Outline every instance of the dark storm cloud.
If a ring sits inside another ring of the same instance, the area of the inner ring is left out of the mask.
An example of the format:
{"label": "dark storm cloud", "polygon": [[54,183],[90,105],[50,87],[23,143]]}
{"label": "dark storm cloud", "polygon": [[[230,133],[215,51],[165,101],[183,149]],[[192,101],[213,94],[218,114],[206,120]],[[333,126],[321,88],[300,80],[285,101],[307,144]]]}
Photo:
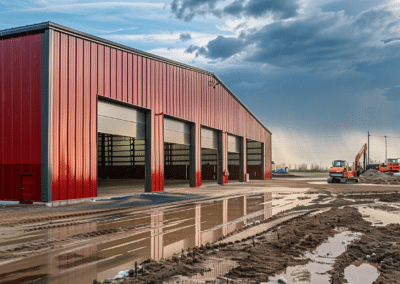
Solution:
{"label": "dark storm cloud", "polygon": [[185,51],[185,53],[189,53],[191,54],[200,49],[199,48],[198,46],[190,45]]}
{"label": "dark storm cloud", "polygon": [[259,17],[264,15],[265,13],[270,12],[279,15],[283,18],[287,18],[295,16],[299,7],[297,1],[289,0],[251,0],[247,2],[241,0],[237,0],[232,3],[224,8],[223,11],[224,13],[229,15],[238,17],[243,16],[248,16]]}
{"label": "dark storm cloud", "polygon": [[212,59],[226,59],[232,56],[241,52],[246,45],[245,41],[243,39],[231,37],[218,36],[216,39],[212,40],[208,43],[206,47],[202,47],[197,51],[196,56],[201,55],[207,58]]}
{"label": "dark storm cloud", "polygon": [[248,53],[247,60],[253,62],[263,62],[281,66],[290,65],[297,65],[306,66],[317,61],[326,61],[336,59],[348,54],[348,49],[352,42],[350,38],[344,34],[329,34],[323,31],[334,24],[339,20],[336,18],[320,19],[316,21],[295,21],[287,23],[277,22],[266,26],[259,30],[247,32],[241,35],[247,42],[252,44],[252,51]]}
{"label": "dark storm cloud", "polygon": [[171,3],[171,11],[177,18],[188,22],[198,15],[203,16],[210,14],[220,17],[225,16],[230,16],[237,17],[248,16],[259,17],[265,15],[268,11],[282,18],[287,18],[295,16],[299,7],[297,1],[291,0],[251,0],[247,1],[241,0],[236,0],[225,7],[221,9],[217,9],[216,6],[219,0],[173,0]]}
{"label": "dark storm cloud", "polygon": [[391,89],[387,91],[384,95],[388,101],[400,101],[400,87],[396,87],[396,88]]}
{"label": "dark storm cloud", "polygon": [[183,42],[187,41],[192,39],[191,35],[188,33],[186,34],[180,34],[180,35],[179,39]]}
{"label": "dark storm cloud", "polygon": [[[209,42],[203,49],[199,49],[198,54],[211,59],[225,59],[242,52],[242,61],[264,63],[282,67],[292,67],[313,68],[317,66],[335,66],[349,68],[356,62],[377,62],[395,57],[400,57],[400,43],[394,35],[394,31],[400,28],[400,22],[392,23],[395,16],[392,12],[382,8],[362,13],[351,21],[340,13],[325,13],[319,12],[308,18],[303,18],[285,22],[278,21],[260,28],[245,30],[236,38],[229,38],[219,37]],[[391,44],[385,44],[378,38],[383,34]]]}
{"label": "dark storm cloud", "polygon": [[395,38],[391,38],[382,40],[383,43],[385,44],[395,41],[400,41],[400,37],[393,37]]}
{"label": "dark storm cloud", "polygon": [[211,14],[218,15],[218,13],[216,10],[216,5],[219,0],[173,0],[171,3],[171,11],[178,19],[183,20],[187,22],[191,21],[196,15],[201,15],[203,16],[207,14]]}

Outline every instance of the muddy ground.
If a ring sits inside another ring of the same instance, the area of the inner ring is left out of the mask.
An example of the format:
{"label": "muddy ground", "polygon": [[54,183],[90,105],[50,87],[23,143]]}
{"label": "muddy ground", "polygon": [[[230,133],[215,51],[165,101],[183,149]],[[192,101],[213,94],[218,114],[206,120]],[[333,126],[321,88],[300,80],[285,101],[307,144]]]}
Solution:
{"label": "muddy ground", "polygon": [[[301,193],[305,195],[298,200],[310,201],[311,192],[321,194],[309,206],[296,206],[284,214],[301,210],[305,212],[312,210],[331,210],[314,217],[304,216],[258,233],[254,240],[255,246],[253,248],[253,239],[241,240],[249,237],[249,231],[266,224],[261,223],[245,230],[236,232],[233,236],[237,236],[238,243],[224,244],[226,238],[218,243],[195,249],[194,264],[192,252],[188,251],[169,259],[158,262],[149,261],[143,265],[144,269],[137,278],[126,278],[124,283],[161,283],[173,275],[184,275],[188,277],[214,269],[216,264],[236,261],[238,266],[222,278],[216,274],[212,283],[227,283],[227,278],[233,283],[259,283],[282,270],[287,265],[293,265],[306,262],[295,258],[313,249],[335,233],[335,228],[349,227],[364,234],[360,241],[349,247],[348,251],[342,255],[331,273],[334,283],[343,283],[343,269],[354,260],[362,259],[367,251],[374,249],[375,256],[369,259],[379,265],[381,274],[376,283],[399,283],[394,281],[400,275],[394,275],[395,271],[400,271],[399,260],[395,254],[396,248],[392,247],[393,243],[400,243],[395,234],[400,235],[396,226],[374,227],[362,218],[360,213],[352,206],[364,204],[371,205],[376,201],[383,202],[374,206],[385,211],[393,212],[399,210],[388,205],[395,202],[400,202],[399,186],[375,184],[366,186],[362,184],[327,184],[323,177],[318,176],[312,180],[303,180],[304,177],[231,184],[224,186],[210,186],[198,188],[181,188],[177,190],[160,194],[146,194],[113,200],[58,207],[16,205],[8,206],[0,206],[0,260],[4,263],[68,249],[78,245],[97,244],[119,242],[121,238],[129,237],[141,230],[142,223],[135,216],[154,209],[160,210],[164,206],[180,206],[205,200],[214,200],[224,196],[247,195],[259,193],[272,192],[279,197],[294,193]],[[266,222],[277,221],[283,215],[277,214]],[[117,222],[103,222],[108,220],[120,220]],[[91,283],[96,276],[90,278]]]}
{"label": "muddy ground", "polygon": [[[306,208],[296,208],[306,210],[307,214],[284,223],[251,237],[244,233],[252,227],[250,227],[236,231],[231,235],[236,235],[238,240],[234,242],[226,242],[222,241],[193,249],[159,262],[149,261],[143,262],[137,276],[128,277],[123,280],[107,280],[98,283],[184,283],[173,280],[173,276],[179,275],[188,277],[204,273],[210,270],[212,266],[219,262],[234,261],[238,265],[226,274],[212,279],[207,283],[260,283],[269,281],[270,277],[284,271],[286,267],[304,264],[311,260],[302,258],[305,252],[310,252],[336,234],[338,229],[345,229],[354,232],[362,233],[361,238],[351,243],[345,252],[338,257],[330,274],[330,283],[346,283],[344,279],[344,269],[357,260],[366,260],[377,267],[380,274],[374,283],[387,284],[400,283],[400,224],[391,224],[386,226],[376,227],[370,222],[363,219],[361,213],[354,207],[348,205],[372,203],[375,199],[384,202],[400,202],[400,194],[365,194],[348,196],[342,194],[326,204],[318,204],[331,197],[330,195],[321,195],[314,204]],[[257,224],[253,228],[275,219],[279,219],[281,214]],[[324,212],[309,214],[319,208],[325,208]]]}

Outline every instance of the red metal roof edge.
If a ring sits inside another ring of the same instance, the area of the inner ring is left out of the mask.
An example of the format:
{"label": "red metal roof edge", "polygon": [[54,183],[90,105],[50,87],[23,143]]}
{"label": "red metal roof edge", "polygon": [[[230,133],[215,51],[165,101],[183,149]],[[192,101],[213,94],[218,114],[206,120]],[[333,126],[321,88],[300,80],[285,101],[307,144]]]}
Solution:
{"label": "red metal roof edge", "polygon": [[239,103],[268,133],[272,134],[272,132],[250,111],[248,107],[243,104],[240,100],[218,77],[215,73],[199,68],[166,58],[146,52],[127,46],[99,37],[82,32],[50,21],[46,22],[9,29],[4,30],[0,30],[0,38],[16,34],[20,34],[32,32],[34,31],[50,29],[80,37],[111,46],[112,47],[117,48],[146,57],[159,61],[170,64],[187,69],[207,75],[208,75],[214,78],[218,81],[220,85],[224,87],[235,100],[239,102]]}

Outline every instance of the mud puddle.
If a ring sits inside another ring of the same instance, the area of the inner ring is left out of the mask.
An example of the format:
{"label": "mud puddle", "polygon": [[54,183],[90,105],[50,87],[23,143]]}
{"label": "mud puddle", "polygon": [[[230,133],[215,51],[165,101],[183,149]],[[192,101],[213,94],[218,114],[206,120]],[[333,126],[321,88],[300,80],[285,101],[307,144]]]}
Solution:
{"label": "mud puddle", "polygon": [[[343,231],[330,238],[324,243],[319,246],[312,252],[306,252],[302,258],[311,260],[305,265],[291,266],[287,267],[286,271],[270,278],[270,281],[264,283],[285,283],[289,284],[298,283],[329,283],[329,274],[326,273],[332,269],[336,257],[337,257],[346,251],[347,246],[361,235],[360,233],[355,233],[347,231]],[[373,283],[371,282],[365,282],[365,284]],[[282,280],[286,282],[278,282]]]}
{"label": "mud puddle", "polygon": [[362,261],[357,261],[345,268],[344,272],[344,276],[348,283],[351,284],[356,284],[373,283],[379,276],[379,272],[376,264],[361,260]]}
{"label": "mud puddle", "polygon": [[[103,221],[58,228],[52,228],[28,234],[16,241],[11,240],[3,246],[0,255],[0,283],[27,283],[35,279],[47,283],[61,283],[65,284],[74,283],[93,283],[93,279],[102,280],[114,277],[120,271],[132,268],[135,262],[140,263],[148,259],[159,260],[178,254],[187,249],[213,242],[235,230],[242,228],[245,224],[263,220],[272,216],[271,193],[261,195],[234,197],[201,204],[191,205],[164,210],[154,210],[148,213],[122,217],[114,216]],[[231,269],[232,264],[220,264],[214,271],[219,271],[224,274],[224,269]],[[38,249],[48,246],[49,252],[35,253]],[[211,273],[208,277],[214,277]]]}
{"label": "mud puddle", "polygon": [[272,196],[272,215],[275,215],[282,212],[295,208],[295,207],[304,206],[310,205],[312,203],[317,199],[319,194],[292,193],[285,193],[281,192],[283,193],[273,193]]}
{"label": "mud puddle", "polygon": [[[358,207],[359,212],[361,213],[363,217],[366,221],[370,221],[374,226],[385,226],[389,224],[400,224],[400,212],[398,211],[393,212],[389,212],[377,206],[361,206],[363,207]],[[386,207],[393,208],[389,206],[388,206]]]}
{"label": "mud puddle", "polygon": [[169,284],[176,284],[178,283],[183,284],[206,283],[214,283],[220,279],[221,281],[221,275],[224,275],[232,269],[238,266],[237,262],[230,260],[217,260],[217,263],[210,266],[211,271],[203,272],[204,273],[199,273],[191,277],[179,276],[172,277],[168,280],[162,283]]}

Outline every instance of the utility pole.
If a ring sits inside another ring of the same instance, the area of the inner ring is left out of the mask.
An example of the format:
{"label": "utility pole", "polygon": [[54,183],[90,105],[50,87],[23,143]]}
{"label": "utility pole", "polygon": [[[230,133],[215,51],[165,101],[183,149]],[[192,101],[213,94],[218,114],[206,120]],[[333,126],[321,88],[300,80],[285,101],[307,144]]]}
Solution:
{"label": "utility pole", "polygon": [[368,132],[368,153],[367,164],[371,163],[370,162],[370,154],[369,153],[370,149],[370,145],[369,141],[370,137],[369,130]]}
{"label": "utility pole", "polygon": [[387,161],[387,137],[385,134],[384,138],[385,136],[385,164]]}

